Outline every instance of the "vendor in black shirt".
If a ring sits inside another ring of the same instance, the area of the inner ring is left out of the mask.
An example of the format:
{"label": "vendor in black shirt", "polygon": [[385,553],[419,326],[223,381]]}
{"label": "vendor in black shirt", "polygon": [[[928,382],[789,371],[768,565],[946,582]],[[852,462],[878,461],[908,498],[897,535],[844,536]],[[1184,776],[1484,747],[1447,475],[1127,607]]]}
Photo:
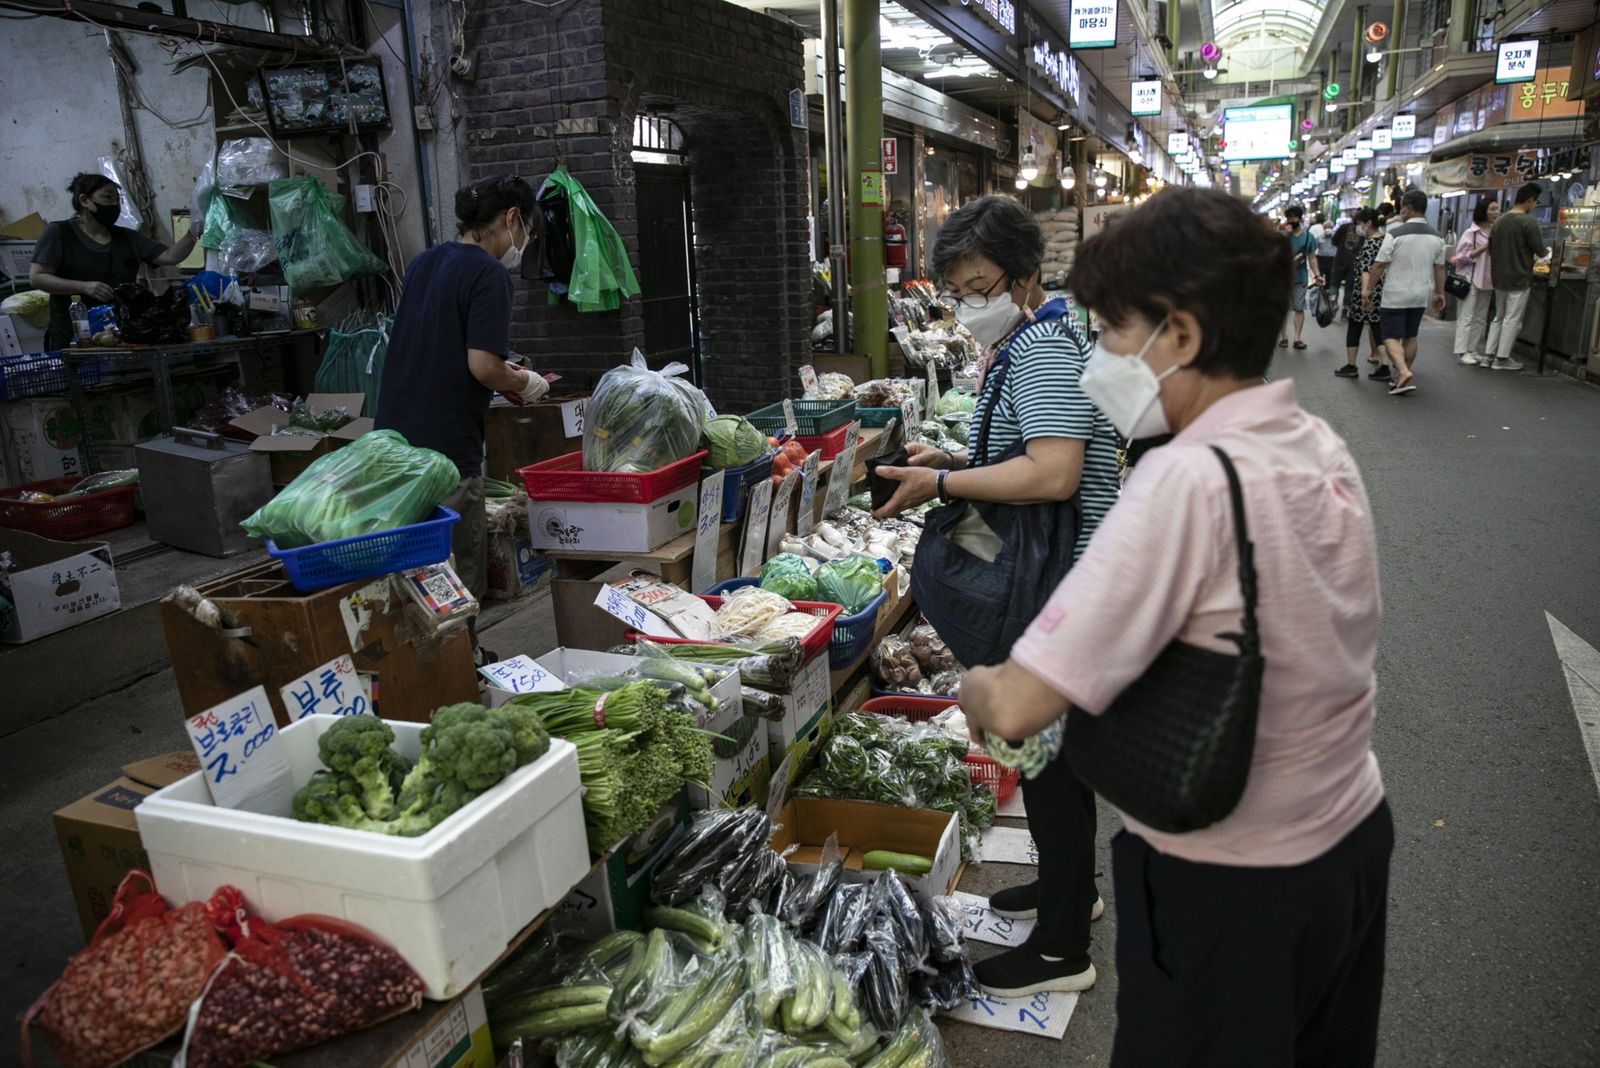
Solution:
{"label": "vendor in black shirt", "polygon": [[30,286],[50,294],[50,318],[45,341],[46,349],[66,348],[74,339],[69,307],[73,296],[83,296],[86,306],[112,302],[114,286],[137,282],[140,265],[173,266],[186,260],[201,232],[201,221],[194,219],[188,233],[170,248],[133,230],[115,225],[121,210],[120,186],[102,174],[80,173],[67,186],[77,216],[48,224],[36,243],[29,274]]}
{"label": "vendor in black shirt", "polygon": [[536,203],[533,188],[519,177],[487,179],[458,192],[454,206],[459,226],[459,238],[424,250],[408,267],[390,338],[377,406],[376,427],[397,430],[411,444],[439,451],[457,464],[462,481],[444,505],[462,515],[452,534],[458,577],[480,599],[487,587],[487,531],[482,476],[487,412],[494,391],[514,394],[531,403],[548,391],[548,383],[539,375],[507,363],[513,279],[530,238]]}

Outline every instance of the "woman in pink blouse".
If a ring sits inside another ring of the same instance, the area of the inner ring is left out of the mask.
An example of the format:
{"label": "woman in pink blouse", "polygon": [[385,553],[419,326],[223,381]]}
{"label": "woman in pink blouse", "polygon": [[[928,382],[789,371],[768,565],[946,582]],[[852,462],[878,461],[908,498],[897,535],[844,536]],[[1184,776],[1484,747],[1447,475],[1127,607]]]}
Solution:
{"label": "woman in pink blouse", "polygon": [[1461,365],[1489,367],[1493,358],[1484,358],[1482,350],[1494,293],[1489,252],[1489,232],[1499,213],[1498,201],[1485,196],[1474,207],[1473,224],[1460,236],[1451,259],[1457,271],[1467,277],[1472,287],[1467,297],[1459,302],[1458,317],[1453,349]]}
{"label": "woman in pink blouse", "polygon": [[[1119,993],[1113,1066],[1368,1066],[1374,1059],[1383,973],[1386,895],[1393,828],[1370,738],[1375,705],[1379,600],[1373,523],[1362,481],[1344,441],[1297,405],[1292,381],[1264,381],[1291,292],[1289,244],[1237,199],[1214,190],[1165,190],[1083,246],[1067,286],[1102,322],[1098,349],[1082,379],[1083,388],[1129,439],[1175,433],[1170,443],[1145,453],[1084,554],[1003,665],[968,672],[961,704],[975,730],[1015,740],[1043,731],[1073,706],[1097,715],[1175,639],[1236,653],[1220,635],[1239,629],[1242,605],[1227,477],[1210,446],[1226,451],[1240,475],[1259,586],[1259,623],[1265,664],[1255,750],[1245,792],[1232,814],[1199,832],[1163,834],[1128,818],[1113,842]],[[1212,250],[1200,260],[1181,254],[1192,247]]]}

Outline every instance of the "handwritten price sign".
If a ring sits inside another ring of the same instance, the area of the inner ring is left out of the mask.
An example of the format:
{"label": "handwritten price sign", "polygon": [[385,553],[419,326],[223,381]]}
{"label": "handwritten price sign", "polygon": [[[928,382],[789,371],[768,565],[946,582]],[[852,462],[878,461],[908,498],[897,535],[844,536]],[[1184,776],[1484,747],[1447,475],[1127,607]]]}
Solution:
{"label": "handwritten price sign", "polygon": [[350,654],[344,654],[301,677],[280,689],[282,702],[290,717],[297,720],[313,714],[360,715],[373,713],[369,682],[356,673]]}
{"label": "handwritten price sign", "polygon": [[1034,865],[1038,865],[1038,851],[1030,833],[1020,828],[992,827],[983,833],[980,843],[979,860],[986,863],[993,862]]}
{"label": "handwritten price sign", "polygon": [[566,689],[565,685],[525,654],[484,666],[478,670],[495,687],[518,694]]}
{"label": "handwritten price sign", "polygon": [[612,587],[606,587],[597,603],[606,612],[636,630],[644,630],[651,618],[645,608],[635,602],[624,593]]}
{"label": "handwritten price sign", "polygon": [[967,939],[1008,947],[1013,947],[1022,944],[1033,931],[1036,921],[1010,919],[996,915],[991,909],[987,898],[957,890],[953,897],[963,924],[963,932]]}
{"label": "handwritten price sign", "polygon": [[1039,1035],[1058,1040],[1062,1039],[1078,1000],[1077,993],[1044,992],[1027,997],[1006,998],[990,995],[963,1003],[947,1013],[952,1018],[987,1028]]}
{"label": "handwritten price sign", "polygon": [[188,719],[185,724],[193,747],[198,756],[215,805],[278,814],[286,813],[293,786],[286,754],[265,689],[259,686]]}

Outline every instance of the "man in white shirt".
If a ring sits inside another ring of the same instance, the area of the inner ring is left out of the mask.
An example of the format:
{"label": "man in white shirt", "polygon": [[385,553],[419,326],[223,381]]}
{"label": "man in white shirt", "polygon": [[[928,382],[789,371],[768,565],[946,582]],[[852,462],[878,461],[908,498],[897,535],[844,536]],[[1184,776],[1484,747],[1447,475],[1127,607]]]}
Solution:
{"label": "man in white shirt", "polygon": [[1442,237],[1422,219],[1427,207],[1427,195],[1415,188],[1404,195],[1398,222],[1390,226],[1370,273],[1372,286],[1384,282],[1380,314],[1380,331],[1386,352],[1397,373],[1389,391],[1391,395],[1404,395],[1415,390],[1411,365],[1416,355],[1417,337],[1424,311],[1430,304],[1436,314],[1444,310],[1445,244]]}

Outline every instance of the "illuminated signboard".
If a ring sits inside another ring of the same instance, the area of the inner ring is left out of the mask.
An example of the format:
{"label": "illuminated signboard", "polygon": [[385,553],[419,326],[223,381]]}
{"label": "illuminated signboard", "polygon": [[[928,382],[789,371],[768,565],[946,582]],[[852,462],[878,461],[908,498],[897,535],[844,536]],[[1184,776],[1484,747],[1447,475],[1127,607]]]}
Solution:
{"label": "illuminated signboard", "polygon": [[1414,139],[1416,131],[1416,116],[1407,114],[1393,116],[1391,129],[1392,139],[1398,141]]}
{"label": "illuminated signboard", "polygon": [[1069,12],[1069,47],[1073,49],[1109,48],[1116,46],[1117,8],[1116,0],[1071,0]]}
{"label": "illuminated signboard", "polygon": [[1377,152],[1392,149],[1392,131],[1388,128],[1375,128],[1372,133],[1372,146]]}
{"label": "illuminated signboard", "polygon": [[963,3],[977,11],[985,20],[1010,34],[1016,34],[1016,11],[1014,3],[1009,0],[963,0]]}
{"label": "illuminated signboard", "polygon": [[1277,104],[1229,108],[1224,109],[1224,138],[1226,145],[1222,158],[1229,162],[1271,159],[1282,159],[1290,153],[1289,143],[1293,138],[1294,110],[1291,104]]}
{"label": "illuminated signboard", "polygon": [[1161,82],[1157,80],[1134,81],[1131,85],[1130,113],[1135,116],[1159,115],[1162,110]]}
{"label": "illuminated signboard", "polygon": [[1501,42],[1498,48],[1495,80],[1498,85],[1533,81],[1536,77],[1539,44],[1537,40]]}

